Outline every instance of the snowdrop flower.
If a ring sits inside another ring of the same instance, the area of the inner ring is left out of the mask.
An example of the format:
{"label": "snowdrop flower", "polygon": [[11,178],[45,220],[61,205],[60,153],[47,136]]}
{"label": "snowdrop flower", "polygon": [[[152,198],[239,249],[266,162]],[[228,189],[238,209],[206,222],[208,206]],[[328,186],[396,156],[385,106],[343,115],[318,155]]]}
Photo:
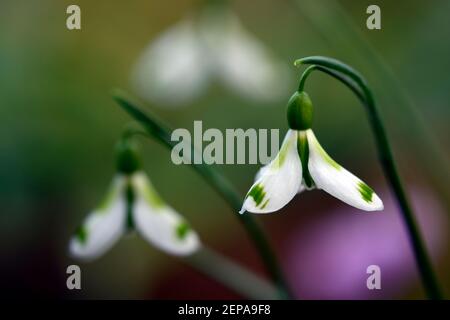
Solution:
{"label": "snowdrop flower", "polygon": [[139,162],[135,151],[130,143],[123,140],[119,145],[118,156],[118,172],[103,203],[87,217],[70,242],[69,249],[72,256],[85,260],[92,260],[100,256],[113,246],[126,231],[135,229],[147,241],[156,247],[170,254],[184,256],[195,252],[200,246],[199,238],[182,216],[164,202],[157,193],[145,173],[139,170]]}
{"label": "snowdrop flower", "polygon": [[369,186],[333,160],[321,146],[311,128],[313,112],[312,103],[307,93],[303,91],[294,93],[288,103],[288,122],[290,128],[275,159],[258,172],[255,182],[247,194],[240,213],[247,211],[254,213],[268,213],[276,211],[283,207],[298,193],[315,188],[321,189],[344,202],[359,209],[367,211],[383,210],[383,203]]}
{"label": "snowdrop flower", "polygon": [[245,30],[236,16],[230,11],[220,6],[209,5],[200,11],[178,23],[160,36],[146,48],[135,66],[132,76],[132,85],[141,97],[150,101],[174,107],[186,104],[198,97],[206,88],[211,80],[215,79],[220,81],[234,91],[257,102],[270,102],[282,97],[285,93],[284,88],[288,87],[287,78],[288,69],[284,64],[274,58],[267,48],[258,40]]}

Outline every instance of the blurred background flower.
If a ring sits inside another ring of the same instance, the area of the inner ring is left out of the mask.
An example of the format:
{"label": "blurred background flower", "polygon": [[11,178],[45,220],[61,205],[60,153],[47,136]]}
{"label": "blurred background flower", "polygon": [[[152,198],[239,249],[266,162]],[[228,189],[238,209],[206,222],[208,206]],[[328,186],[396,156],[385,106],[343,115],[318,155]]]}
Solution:
{"label": "blurred background flower", "polygon": [[211,81],[219,80],[233,91],[259,103],[270,102],[281,98],[288,93],[287,89],[290,83],[286,64],[278,60],[271,54],[271,50],[244,28],[235,14],[220,1],[206,1],[187,17],[159,35],[144,51],[135,66],[132,77],[133,87],[140,96],[159,106],[186,106],[206,90]]}
{"label": "blurred background flower", "polygon": [[[82,12],[82,31],[70,31],[65,28],[66,8],[72,1],[44,0],[40,1],[2,0],[0,6],[0,202],[0,278],[2,295],[82,298],[173,298],[238,297],[231,292],[187,267],[179,260],[159,252],[134,235],[125,238],[96,262],[81,264],[83,289],[78,292],[66,290],[66,267],[76,262],[67,256],[67,243],[79,223],[104,192],[104,185],[114,170],[113,146],[129,118],[111,99],[109,92],[115,86],[133,91],[130,76],[150,39],[156,39],[198,9],[198,1],[188,0],[153,1],[135,0],[123,2],[77,0]],[[450,4],[447,0],[425,1],[377,1],[382,11],[382,31],[368,31],[365,25],[367,1],[286,1],[261,0],[257,1],[229,1],[230,8],[248,32],[288,66],[297,58],[314,54],[332,56],[351,64],[365,75],[373,88],[389,133],[402,176],[409,187],[418,186],[412,195],[424,228],[438,239],[429,243],[438,258],[435,265],[444,288],[450,293],[450,262],[447,220],[437,220],[438,227],[426,227],[425,221],[437,219],[431,206],[419,204],[439,201],[447,215],[449,198],[438,197],[437,190],[448,192],[447,167],[436,165],[436,157],[425,151],[428,146],[417,134],[409,113],[397,96],[397,90],[379,64],[377,57],[387,62],[410,100],[418,107],[416,113],[423,119],[440,151],[448,160],[449,70],[450,42],[441,40],[450,37]],[[346,226],[350,220],[369,219],[376,228],[368,236],[374,243],[366,244],[378,252],[387,246],[384,239],[396,239],[391,228],[401,229],[397,208],[386,203],[389,193],[381,194],[386,210],[372,216],[363,214],[339,214],[341,210],[354,210],[323,192],[312,191],[295,198],[277,214],[257,217],[266,227],[297,293],[310,297],[328,297],[319,281],[311,280],[311,292],[303,288],[300,272],[311,275],[308,261],[301,270],[300,260],[312,250],[297,237],[307,237],[316,252],[314,262],[331,250],[327,238],[342,239],[343,259],[336,253],[330,256],[339,268],[348,261],[348,252],[364,250],[361,242],[346,243],[342,231],[330,232],[333,226]],[[263,269],[245,233],[224,202],[189,167],[172,165],[169,151],[152,141],[146,139],[143,144],[144,167],[162,198],[179,210],[201,235],[202,241],[261,273]],[[387,189],[376,155],[365,113],[354,96],[333,79],[317,74],[308,79],[308,92],[314,102],[316,115],[313,129],[320,134],[320,143],[336,161],[361,177],[377,190]],[[192,128],[193,120],[202,120],[204,128],[281,128],[280,137],[287,131],[285,108],[287,101],[296,88],[295,82],[288,87],[286,96],[265,103],[267,107],[252,99],[244,99],[213,80],[187,108],[156,110],[159,116],[167,120],[175,127]],[[336,296],[377,298],[379,294],[397,298],[424,297],[416,274],[397,276],[409,263],[408,257],[387,258],[378,253],[374,256],[388,269],[380,292],[366,293],[334,283]],[[260,165],[225,165],[218,168],[239,188],[243,199]],[[289,79],[299,78],[299,71],[293,67],[286,72]],[[404,243],[395,250],[411,254]],[[354,285],[353,274],[342,274]],[[333,266],[327,266],[324,277],[333,272]],[[312,236],[313,227],[325,230]],[[361,222],[361,228],[367,229],[366,222]],[[358,237],[347,230],[351,239]]]}

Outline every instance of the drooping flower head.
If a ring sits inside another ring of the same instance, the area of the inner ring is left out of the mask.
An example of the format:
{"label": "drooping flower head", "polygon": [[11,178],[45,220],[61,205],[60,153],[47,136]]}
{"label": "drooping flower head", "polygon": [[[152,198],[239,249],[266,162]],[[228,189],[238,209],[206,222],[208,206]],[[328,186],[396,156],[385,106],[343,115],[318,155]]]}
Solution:
{"label": "drooping flower head", "polygon": [[305,91],[295,92],[289,101],[287,111],[289,129],[278,154],[272,162],[260,169],[253,184],[245,198],[241,213],[248,211],[254,213],[268,213],[276,211],[283,207],[298,193],[315,188],[323,190],[344,202],[361,210],[370,211],[383,210],[383,202],[368,185],[333,160],[321,146],[311,128],[313,116],[313,106],[311,100]]}
{"label": "drooping flower head", "polygon": [[70,242],[69,249],[72,256],[85,260],[91,260],[97,258],[111,248],[122,235],[128,231],[135,230],[152,245],[170,254],[179,255],[188,255],[196,251],[200,245],[199,238],[183,217],[165,203],[157,193],[147,176],[140,168],[140,163],[135,146],[127,138],[118,143],[117,157],[118,173],[114,178],[106,197],[99,207],[89,214]]}
{"label": "drooping flower head", "polygon": [[246,30],[241,24],[237,16],[230,10],[219,4],[208,4],[180,22],[162,34],[146,48],[136,64],[132,77],[133,86],[141,97],[157,104],[161,103],[166,106],[179,107],[187,104],[199,96],[211,82],[217,80],[224,84],[232,90],[245,97],[258,102],[273,101],[282,97],[288,84],[287,67],[273,56],[269,49]]}

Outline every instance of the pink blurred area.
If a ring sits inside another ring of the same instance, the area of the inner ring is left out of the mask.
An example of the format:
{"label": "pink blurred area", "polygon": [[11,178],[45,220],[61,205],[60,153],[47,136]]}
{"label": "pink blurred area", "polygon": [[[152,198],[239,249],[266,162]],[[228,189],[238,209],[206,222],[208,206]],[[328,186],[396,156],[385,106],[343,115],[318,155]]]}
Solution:
{"label": "pink blurred area", "polygon": [[[285,247],[285,262],[288,276],[298,297],[309,299],[372,299],[395,298],[418,285],[418,274],[405,226],[396,205],[388,193],[384,192],[385,210],[381,212],[366,213],[344,206],[331,210],[324,216],[311,215],[309,222],[297,224],[286,238]],[[417,218],[428,248],[436,265],[442,260],[446,253],[446,245],[448,230],[448,218],[432,196],[424,189],[414,188],[411,197],[417,212]],[[369,265],[378,265],[381,270],[381,290],[367,290],[366,281],[369,276],[366,272]]]}

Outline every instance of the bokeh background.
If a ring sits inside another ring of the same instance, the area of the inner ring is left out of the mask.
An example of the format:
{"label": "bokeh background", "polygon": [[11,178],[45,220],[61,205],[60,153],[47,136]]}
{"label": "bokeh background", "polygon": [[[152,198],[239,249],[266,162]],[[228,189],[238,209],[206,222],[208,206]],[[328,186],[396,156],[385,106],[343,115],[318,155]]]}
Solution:
{"label": "bokeh background", "polygon": [[[189,267],[183,261],[160,253],[135,234],[125,237],[100,259],[90,263],[79,263],[82,269],[82,291],[66,290],[66,266],[77,263],[67,255],[68,242],[75,228],[103,196],[114,172],[114,145],[130,118],[111,100],[110,89],[118,87],[133,93],[129,75],[142,51],[154,39],[200,5],[201,1],[103,1],[22,1],[0,0],[0,294],[10,297],[80,298],[97,299],[241,298],[237,294]],[[335,57],[352,65],[365,75],[373,89],[387,127],[399,168],[413,203],[442,285],[450,294],[448,207],[449,106],[450,6],[449,1],[375,1],[382,9],[382,31],[371,31],[366,28],[366,8],[374,1],[304,1],[284,0],[234,1],[228,3],[249,31],[289,66],[297,58],[317,54]],[[298,196],[279,213],[257,217],[268,232],[296,298],[391,299],[424,297],[399,213],[382,173],[365,113],[354,96],[339,83],[316,73],[308,81],[308,91],[316,106],[314,129],[322,144],[335,159],[370,184],[385,201],[385,211],[371,214],[361,213],[320,191],[308,192]],[[175,166],[170,160],[170,152],[151,140],[141,140],[145,168],[162,196],[189,219],[205,243],[264,276],[264,269],[241,225],[223,200],[187,166]],[[193,120],[202,120],[205,128],[279,128],[282,136],[287,129],[285,105],[289,96],[264,105],[249,101],[218,84],[212,84],[202,96],[184,108],[168,109],[162,105],[152,106],[152,111],[175,127],[192,128]],[[218,169],[229,178],[244,197],[259,165],[221,165]],[[382,271],[382,290],[368,291],[365,286],[366,266],[378,264]],[[65,28],[68,4],[79,4],[82,12],[82,31],[70,31]],[[294,84],[288,91],[294,92],[299,71],[292,66],[289,70]]]}

